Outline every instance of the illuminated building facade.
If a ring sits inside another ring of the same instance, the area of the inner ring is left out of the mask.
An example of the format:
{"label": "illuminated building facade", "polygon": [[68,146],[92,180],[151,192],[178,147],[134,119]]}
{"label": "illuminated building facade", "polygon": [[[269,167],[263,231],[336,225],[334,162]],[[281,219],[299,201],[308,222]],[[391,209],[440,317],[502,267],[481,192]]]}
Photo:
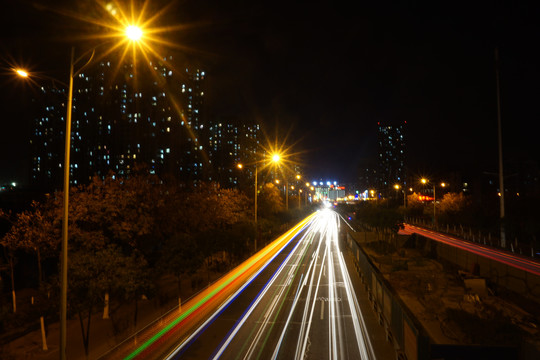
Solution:
{"label": "illuminated building facade", "polygon": [[[88,183],[94,175],[104,178],[111,171],[120,176],[129,176],[137,164],[145,164],[151,173],[172,175],[185,182],[212,181],[222,178],[234,184],[235,178],[221,176],[228,166],[234,167],[234,157],[239,155],[228,149],[238,147],[238,138],[246,131],[241,127],[221,122],[214,122],[207,117],[205,97],[206,73],[199,69],[184,68],[180,71],[173,70],[172,57],[167,57],[136,70],[131,63],[120,65],[104,60],[78,75],[74,83],[71,145],[70,182],[75,185]],[[45,189],[60,189],[63,174],[66,91],[42,87],[39,101],[34,101],[37,109],[31,141],[32,149],[32,184]],[[224,159],[223,152],[229,153],[232,160]]]}
{"label": "illuminated building facade", "polygon": [[391,195],[394,184],[406,185],[405,152],[405,135],[406,121],[400,124],[394,125],[378,123],[378,165],[379,171],[377,172],[378,176],[378,190],[385,196]]}

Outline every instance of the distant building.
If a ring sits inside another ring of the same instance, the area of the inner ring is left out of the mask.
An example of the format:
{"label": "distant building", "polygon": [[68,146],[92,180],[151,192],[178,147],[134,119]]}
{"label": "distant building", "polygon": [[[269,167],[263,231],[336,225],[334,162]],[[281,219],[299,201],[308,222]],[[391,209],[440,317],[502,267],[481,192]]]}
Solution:
{"label": "distant building", "polygon": [[379,179],[377,169],[377,163],[376,159],[372,158],[365,158],[360,160],[357,169],[357,189],[359,192],[363,192],[366,190],[371,190],[378,189],[379,183]]}
{"label": "distant building", "polygon": [[[198,67],[177,69],[177,64],[172,64],[174,58],[170,56],[136,68],[131,63],[117,64],[105,59],[77,75],[74,82],[71,143],[70,182],[75,185],[88,183],[94,175],[104,177],[111,171],[120,176],[130,176],[136,164],[147,164],[151,173],[172,175],[185,182],[212,181],[223,181],[228,185],[235,185],[235,180],[231,172],[245,137],[257,137],[258,126],[218,122],[209,118],[205,98],[206,72]],[[66,90],[42,87],[40,99],[34,102],[36,108],[35,125],[31,140],[32,150],[32,185],[46,189],[59,189],[62,183],[64,156],[64,141],[66,106]]]}
{"label": "distant building", "polygon": [[398,124],[386,124],[378,123],[378,186],[378,191],[384,196],[388,196],[392,193],[394,184],[399,184],[403,187],[406,183],[405,152],[405,132],[406,122]]}
{"label": "distant building", "polygon": [[[260,127],[257,123],[242,122],[238,119],[229,119],[221,119],[211,125],[208,139],[212,157],[210,161],[214,171],[214,176],[211,180],[219,182],[222,186],[229,187],[236,187],[239,182],[239,178],[240,174],[237,168],[237,164],[254,164],[260,153]],[[254,175],[254,168],[251,166],[246,166],[243,170],[242,177],[245,179],[253,179]]]}

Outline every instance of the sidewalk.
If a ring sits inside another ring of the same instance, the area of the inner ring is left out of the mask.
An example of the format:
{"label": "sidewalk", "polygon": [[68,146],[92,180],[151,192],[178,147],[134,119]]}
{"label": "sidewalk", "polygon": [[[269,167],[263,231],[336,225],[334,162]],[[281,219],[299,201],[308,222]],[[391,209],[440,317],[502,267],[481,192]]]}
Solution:
{"label": "sidewalk", "polygon": [[[137,331],[148,325],[170,310],[178,306],[178,301],[176,297],[176,284],[171,280],[164,279],[161,290],[161,295],[170,300],[162,304],[158,303],[158,296],[149,300],[139,300],[138,305],[138,312],[137,327],[133,327],[134,304],[126,304],[111,315],[117,322],[117,326],[125,329],[115,334],[112,319],[102,319],[103,308],[99,309],[92,315],[89,344],[89,356],[85,357],[80,321],[77,315],[71,318],[66,322],[67,334],[67,340],[66,353],[67,359],[74,360],[97,359],[119,343],[126,340]],[[41,331],[39,329],[31,332],[9,343],[2,345],[0,356],[1,360],[22,359],[55,360],[59,359],[60,329],[59,322],[46,324],[48,350],[44,351],[42,347]],[[191,287],[191,278],[185,278],[182,283],[182,297],[185,301],[196,292]],[[212,282],[219,274],[211,274]],[[204,279],[206,279],[206,272],[204,272]],[[86,317],[83,322],[86,324]]]}

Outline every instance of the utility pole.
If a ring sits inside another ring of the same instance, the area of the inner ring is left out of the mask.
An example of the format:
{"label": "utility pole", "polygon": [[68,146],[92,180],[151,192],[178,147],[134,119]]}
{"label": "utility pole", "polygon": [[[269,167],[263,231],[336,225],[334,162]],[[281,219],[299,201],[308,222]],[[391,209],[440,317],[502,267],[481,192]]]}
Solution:
{"label": "utility pole", "polygon": [[504,198],[505,194],[504,187],[503,163],[502,142],[501,110],[500,101],[500,87],[499,64],[499,58],[498,49],[496,46],[495,50],[496,80],[497,102],[497,113],[498,135],[498,154],[499,176],[500,202],[500,233],[501,247],[506,248],[505,231],[505,209]]}

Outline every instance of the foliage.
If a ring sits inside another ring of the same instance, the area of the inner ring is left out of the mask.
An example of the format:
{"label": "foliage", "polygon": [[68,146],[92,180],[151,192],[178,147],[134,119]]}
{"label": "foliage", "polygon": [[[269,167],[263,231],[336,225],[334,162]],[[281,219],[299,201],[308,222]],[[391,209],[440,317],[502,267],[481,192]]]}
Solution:
{"label": "foliage", "polygon": [[178,284],[178,289],[180,292],[180,286],[182,275],[192,275],[200,268],[203,261],[203,255],[202,250],[193,237],[193,236],[179,232],[168,239],[161,250],[160,265],[162,271],[173,275],[177,278]]}
{"label": "foliage", "polygon": [[[106,293],[110,295],[110,301],[118,303],[137,300],[152,291],[151,277],[157,274],[154,264],[160,264],[161,273],[169,273],[179,277],[192,274],[201,268],[205,259],[212,258],[216,252],[228,253],[227,259],[241,260],[255,241],[257,232],[252,220],[252,202],[245,194],[233,189],[222,189],[216,184],[199,183],[192,187],[170,179],[161,180],[140,166],[129,178],[119,177],[112,173],[104,178],[94,177],[90,184],[71,188],[69,206],[69,292],[68,301],[69,313],[79,315],[85,348],[88,352],[90,333],[90,317],[95,308],[102,305]],[[45,259],[57,259],[60,252],[61,229],[63,217],[63,193],[56,192],[41,203],[34,202],[30,209],[14,216],[1,212],[0,217],[10,221],[10,229],[0,241],[3,246],[13,273],[17,258],[22,251],[36,255],[39,263],[41,256]],[[55,312],[51,307],[57,306],[58,276],[51,273],[42,285],[33,316]],[[278,190],[272,185],[275,199],[270,202],[270,213],[282,207],[282,201]]]}
{"label": "foliage", "polygon": [[416,192],[407,196],[407,200],[406,215],[412,217],[417,217],[422,215],[425,205],[422,201],[419,200],[419,196]]}
{"label": "foliage", "polygon": [[259,198],[258,196],[258,212],[262,218],[263,217],[270,218],[276,214],[284,208],[284,203],[280,192],[278,188],[272,183],[267,183],[263,185]]}
{"label": "foliage", "polygon": [[357,205],[356,211],[356,216],[359,221],[365,224],[375,228],[382,229],[390,229],[394,227],[397,223],[402,221],[401,215],[397,209],[389,208],[368,202],[364,202]]}
{"label": "foliage", "polygon": [[[78,314],[80,321],[86,355],[88,354],[90,333],[90,321],[93,309],[98,303],[103,303],[105,292],[127,300],[133,300],[151,288],[147,275],[145,260],[135,252],[130,255],[124,255],[118,246],[111,244],[92,252],[87,249],[75,251],[70,254],[69,269],[69,289],[70,311]],[[86,330],[83,320],[86,316]]]}
{"label": "foliage", "polygon": [[70,293],[72,301],[71,305],[73,310],[77,311],[83,308],[89,307],[102,300],[106,292],[127,300],[132,299],[150,289],[150,285],[146,269],[146,262],[136,251],[130,255],[125,255],[117,245],[111,244],[103,248],[94,251],[80,250],[70,253],[69,270],[69,281]]}
{"label": "foliage", "polygon": [[462,193],[446,193],[441,201],[437,204],[437,208],[441,220],[447,223],[454,224],[462,224],[470,222],[470,211],[472,203],[469,197]]}

